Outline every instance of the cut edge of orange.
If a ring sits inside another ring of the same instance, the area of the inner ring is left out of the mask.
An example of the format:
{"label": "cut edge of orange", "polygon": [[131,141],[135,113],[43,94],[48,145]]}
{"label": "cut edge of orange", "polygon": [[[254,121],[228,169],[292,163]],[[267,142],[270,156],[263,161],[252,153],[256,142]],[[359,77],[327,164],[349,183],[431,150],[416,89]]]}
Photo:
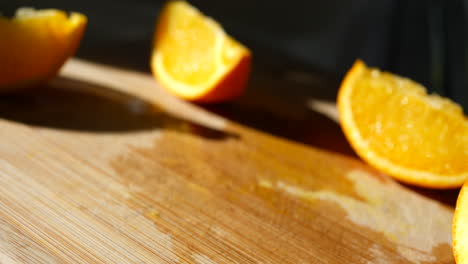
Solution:
{"label": "cut edge of orange", "polygon": [[[161,16],[157,22],[150,65],[153,73],[162,86],[173,94],[188,101],[201,102],[216,102],[237,97],[243,93],[251,68],[251,61],[252,55],[249,49],[235,40],[227,34],[219,23],[210,17],[204,15],[201,11],[182,0],[173,0],[168,2],[161,11]],[[187,11],[196,13],[197,16],[201,16],[208,25],[210,25],[217,36],[215,48],[217,55],[217,71],[211,76],[209,80],[200,85],[189,85],[171,77],[171,74],[167,72],[163,63],[163,55],[157,48],[157,42],[162,31],[160,28],[166,11],[170,4],[180,4],[185,5]],[[230,65],[225,65],[222,61],[222,52],[227,42],[237,43],[237,47],[242,55],[237,62]]]}
{"label": "cut edge of orange", "polygon": [[70,44],[68,48],[64,53],[61,59],[58,60],[56,65],[54,69],[52,69],[49,78],[51,78],[55,76],[63,65],[66,63],[67,59],[73,56],[77,50],[80,44],[80,42],[84,34],[85,28],[87,24],[87,17],[81,13],[75,12],[70,12],[68,16],[68,25],[69,30],[73,30],[72,34],[70,38]]}
{"label": "cut edge of orange", "polygon": [[352,85],[359,77],[363,73],[367,70],[367,66],[362,60],[358,59],[347,73],[341,84],[338,92],[337,101],[338,108],[340,115],[340,123],[345,135],[353,148],[361,158],[371,165],[380,170],[403,182],[417,186],[442,189],[456,188],[462,186],[464,182],[468,179],[468,172],[455,175],[440,175],[429,172],[402,167],[378,155],[368,147],[365,140],[361,135],[354,121],[352,112],[349,98],[352,91]]}

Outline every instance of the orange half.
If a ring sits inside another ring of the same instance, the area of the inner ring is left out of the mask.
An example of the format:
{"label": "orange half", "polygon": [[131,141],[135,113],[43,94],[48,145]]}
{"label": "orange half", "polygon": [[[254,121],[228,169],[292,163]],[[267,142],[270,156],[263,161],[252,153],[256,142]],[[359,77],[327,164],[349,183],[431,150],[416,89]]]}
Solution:
{"label": "orange half", "polygon": [[0,16],[0,34],[1,38],[0,45],[0,91],[12,90],[47,80],[54,76],[67,59],[72,56],[78,47],[86,26],[87,20],[86,16],[79,13],[72,13],[68,16],[64,11],[53,9],[37,10],[30,8],[19,8],[12,19]]}

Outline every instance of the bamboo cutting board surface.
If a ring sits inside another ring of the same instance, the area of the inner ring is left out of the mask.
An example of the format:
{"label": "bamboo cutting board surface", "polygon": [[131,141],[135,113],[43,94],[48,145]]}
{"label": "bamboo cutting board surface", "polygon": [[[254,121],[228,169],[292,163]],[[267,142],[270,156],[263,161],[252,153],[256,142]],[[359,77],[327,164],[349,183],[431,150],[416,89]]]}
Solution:
{"label": "bamboo cutting board surface", "polygon": [[334,263],[454,263],[451,251],[451,228],[452,208],[404,187],[366,165],[351,155],[345,155],[278,137],[232,121],[198,106],[180,101],[164,93],[150,75],[72,59],[66,64],[59,77],[42,89],[0,99],[0,263]]}

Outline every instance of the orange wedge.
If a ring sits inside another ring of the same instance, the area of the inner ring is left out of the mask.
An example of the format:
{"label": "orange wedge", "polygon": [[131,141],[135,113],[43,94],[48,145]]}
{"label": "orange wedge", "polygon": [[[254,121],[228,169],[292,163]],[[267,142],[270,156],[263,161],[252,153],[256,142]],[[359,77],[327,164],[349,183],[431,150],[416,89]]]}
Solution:
{"label": "orange wedge", "polygon": [[226,34],[220,25],[212,19],[205,16],[199,11],[184,1],[169,1],[162,10],[157,22],[152,55],[150,62],[153,74],[160,84],[171,93],[186,100],[202,102],[218,102],[228,100],[236,97],[243,93],[250,71],[251,61],[251,52],[244,46]]}
{"label": "orange wedge", "polygon": [[453,251],[456,263],[461,264],[468,263],[468,183],[465,183],[459,194],[457,201],[456,207],[453,220],[452,232],[453,246]]}
{"label": "orange wedge", "polygon": [[87,19],[84,15],[77,13],[71,13],[69,17],[65,12],[55,9],[37,10],[30,8],[20,8],[12,19],[0,16],[0,34],[1,38],[0,45],[0,91],[12,90],[40,82],[46,81],[55,75],[68,57],[72,56],[77,49],[87,23]]}
{"label": "orange wedge", "polygon": [[345,135],[358,155],[373,166],[404,182],[420,186],[435,188],[449,188],[461,186],[468,177],[468,121],[464,115],[461,107],[448,99],[435,95],[428,95],[424,87],[416,82],[390,73],[367,67],[363,62],[358,60],[349,71],[342,82],[338,96],[338,107],[340,115],[340,122]]}

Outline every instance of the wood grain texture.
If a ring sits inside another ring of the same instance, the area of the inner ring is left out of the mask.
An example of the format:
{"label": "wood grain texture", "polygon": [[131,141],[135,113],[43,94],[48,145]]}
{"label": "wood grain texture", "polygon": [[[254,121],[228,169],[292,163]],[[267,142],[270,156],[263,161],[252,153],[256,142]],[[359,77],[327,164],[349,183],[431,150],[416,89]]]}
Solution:
{"label": "wood grain texture", "polygon": [[[230,121],[203,108],[177,100],[163,92],[149,75],[71,59],[63,70],[60,77],[42,89],[0,100],[0,263],[313,263],[454,263],[451,251],[451,227],[452,209],[402,186],[353,157],[323,150],[277,137]],[[334,111],[329,107],[321,108],[326,112]]]}

